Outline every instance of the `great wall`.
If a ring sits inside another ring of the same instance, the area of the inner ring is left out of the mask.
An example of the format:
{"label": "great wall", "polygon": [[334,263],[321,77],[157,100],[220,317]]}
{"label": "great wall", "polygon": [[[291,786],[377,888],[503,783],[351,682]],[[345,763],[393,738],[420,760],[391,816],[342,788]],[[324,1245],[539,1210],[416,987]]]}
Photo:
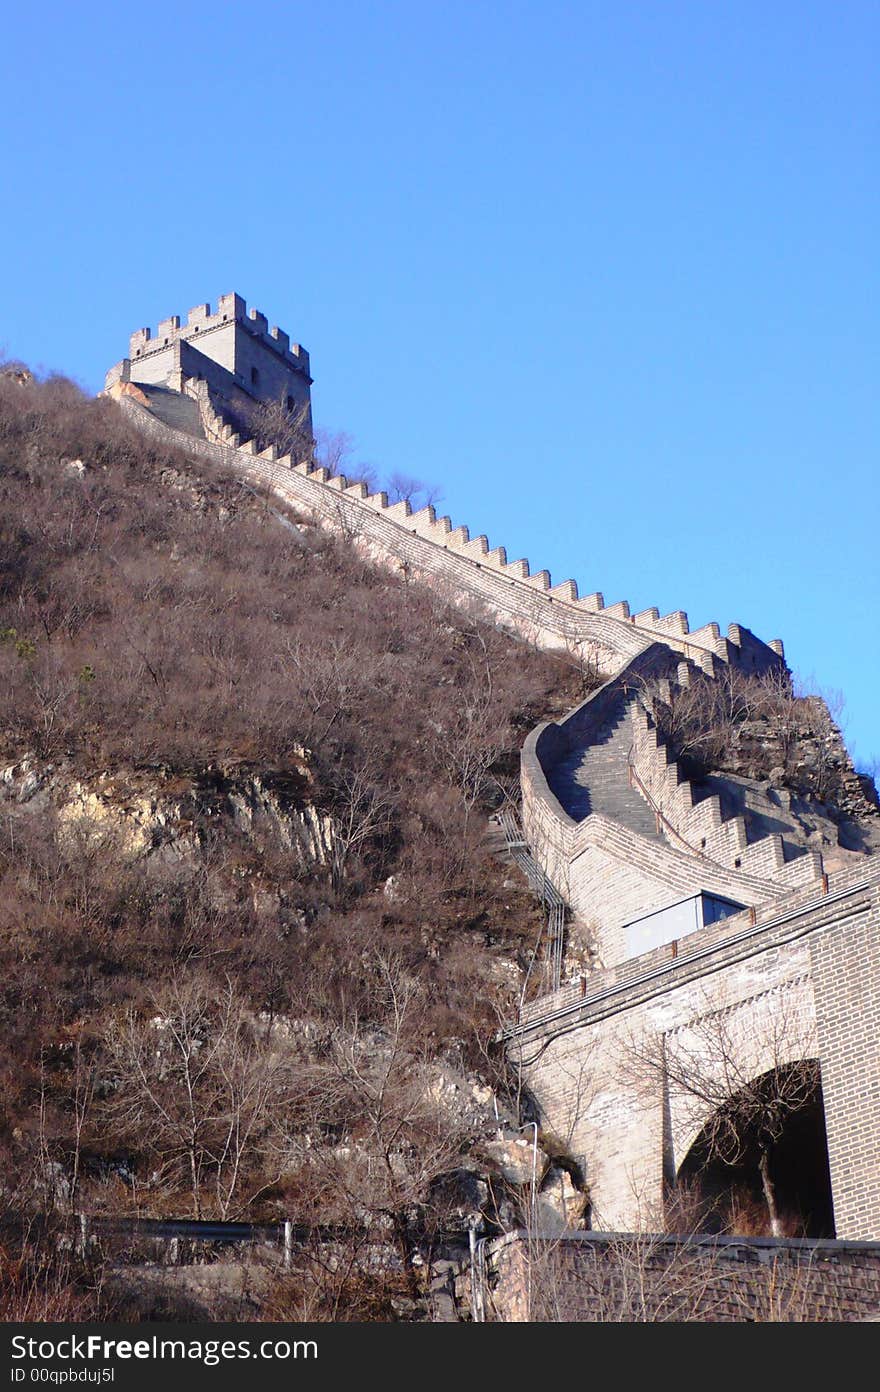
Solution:
{"label": "great wall", "polygon": [[[742,1076],[758,1077],[808,1058],[820,1063],[835,1237],[851,1242],[880,1237],[880,855],[824,855],[810,840],[784,789],[750,788],[738,812],[719,794],[696,788],[670,757],[656,726],[649,695],[735,669],[752,675],[785,670],[782,642],[763,643],[742,625],[708,624],[692,632],[683,610],[662,616],[655,607],[632,614],[626,601],[606,605],[600,592],[581,597],[573,579],[554,585],[547,570],[537,571],[427,506],[417,511],[363,485],[242,437],[226,410],[236,396],[287,393],[289,405],[308,407],[308,355],[235,296],[224,296],[216,315],[200,305],[183,328],[176,317],[132,337],[131,356],[108,372],[106,389],[140,431],[239,473],[413,578],[419,578],[530,643],[592,663],[608,678],[565,719],[534,729],[522,749],[522,822],[529,853],[594,943],[594,965],[528,1005],[506,1031],[510,1056],[537,1102],[542,1123],[584,1159],[596,1227],[637,1231],[650,1226],[712,1112],[687,1105],[666,1078],[648,1088],[617,1065],[632,1047],[703,1050],[707,1023],[723,1021]],[[206,330],[227,344],[216,360],[205,356]]]}

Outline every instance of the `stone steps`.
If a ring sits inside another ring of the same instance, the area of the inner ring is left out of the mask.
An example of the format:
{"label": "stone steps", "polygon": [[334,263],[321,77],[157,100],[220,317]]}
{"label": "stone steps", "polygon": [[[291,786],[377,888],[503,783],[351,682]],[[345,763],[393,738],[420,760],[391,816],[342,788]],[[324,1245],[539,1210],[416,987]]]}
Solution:
{"label": "stone steps", "polygon": [[629,780],[629,755],[633,740],[628,697],[622,692],[609,716],[588,745],[578,747],[555,767],[551,782],[552,790],[566,812],[577,822],[594,813],[601,813],[640,835],[659,840],[654,813]]}
{"label": "stone steps", "polygon": [[205,439],[198,402],[190,397],[160,386],[137,383],[138,388],[148,399],[150,412],[168,426],[194,438]]}

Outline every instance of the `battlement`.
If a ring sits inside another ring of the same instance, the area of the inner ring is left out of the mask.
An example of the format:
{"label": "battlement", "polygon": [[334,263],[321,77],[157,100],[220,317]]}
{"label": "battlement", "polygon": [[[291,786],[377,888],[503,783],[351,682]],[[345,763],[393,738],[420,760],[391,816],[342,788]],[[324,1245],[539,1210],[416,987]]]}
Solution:
{"label": "battlement", "polygon": [[[219,296],[216,312],[212,312],[210,303],[201,303],[190,309],[183,325],[178,314],[159,321],[155,335],[149,326],[138,329],[130,337],[129,357],[133,363],[155,353],[164,351],[180,340],[193,344],[218,331],[228,332],[238,326],[282,358],[292,368],[308,377],[310,372],[309,353],[299,343],[292,343],[288,334],[274,325],[270,327],[266,315],[254,308],[248,310],[245,299],[235,292]],[[207,356],[214,357],[209,347],[205,349]]]}

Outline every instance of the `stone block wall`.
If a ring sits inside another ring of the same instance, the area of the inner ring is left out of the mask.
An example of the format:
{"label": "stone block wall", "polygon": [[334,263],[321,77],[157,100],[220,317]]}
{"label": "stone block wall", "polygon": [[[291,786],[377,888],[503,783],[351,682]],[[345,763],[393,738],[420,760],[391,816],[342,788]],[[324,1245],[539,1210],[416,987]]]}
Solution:
{"label": "stone block wall", "polygon": [[880,884],[874,884],[867,893],[865,912],[842,919],[831,930],[810,939],[811,970],[816,1002],[817,1028],[822,1069],[829,1156],[837,1231],[858,1239],[880,1236]]}
{"label": "stone block wall", "polygon": [[[714,622],[691,632],[683,610],[662,618],[656,608],[632,615],[626,601],[607,606],[600,592],[579,598],[576,582],[568,579],[554,586],[546,569],[533,573],[526,558],[509,562],[504,546],[491,548],[486,536],[471,537],[468,527],[453,528],[450,517],[439,517],[431,505],[414,513],[407,501],[389,506],[385,493],[370,494],[362,484],[349,485],[344,477],[330,478],[324,470],[291,469],[291,462],[267,455],[254,462],[254,451],[227,426],[209,415],[207,432],[216,458],[233,468],[248,470],[291,501],[307,508],[328,525],[335,526],[382,558],[391,559],[429,582],[446,586],[451,596],[467,601],[471,596],[514,631],[550,649],[596,656],[609,672],[657,639],[710,672],[720,660],[748,666],[781,654],[781,644],[764,645],[740,625],[731,625],[725,638]],[[191,448],[193,442],[179,440],[171,430],[168,441]],[[138,424],[149,430],[161,423],[146,421],[141,413]],[[120,367],[107,374],[119,378]]]}
{"label": "stone block wall", "polygon": [[[821,857],[811,851],[786,864],[778,835],[741,847],[745,826],[739,818],[723,822],[717,797],[696,805],[691,787],[682,781],[634,707],[634,760],[636,772],[659,807],[669,810],[669,820],[662,823],[666,840],[649,840],[596,812],[576,823],[564,810],[550,788],[548,773],[579,742],[601,727],[608,702],[667,672],[676,657],[658,643],[646,647],[614,678],[561,721],[542,724],[526,739],[521,756],[522,821],[532,852],[577,917],[592,928],[602,965],[610,966],[626,957],[625,924],[642,914],[665,907],[704,889],[753,907],[780,897],[796,886],[813,882],[822,872]],[[706,847],[688,842],[676,825],[705,841]]]}
{"label": "stone block wall", "polygon": [[457,604],[469,603],[522,638],[546,649],[568,651],[572,642],[589,645],[606,665],[614,667],[644,646],[644,637],[630,626],[601,614],[582,610],[529,584],[527,561],[509,566],[498,553],[487,554],[482,564],[466,553],[461,535],[449,542],[449,518],[438,519],[432,506],[414,514],[406,503],[389,505],[386,494],[369,495],[362,484],[347,485],[347,480],[276,457],[271,449],[260,455],[251,441],[245,444],[217,417],[208,417],[206,442],[185,438],[160,422],[136,402],[124,397],[120,403],[141,429],[172,446],[182,448],[244,473],[315,517],[319,523],[340,531],[350,542],[398,568],[400,572],[419,576]]}
{"label": "stone block wall", "polygon": [[559,1239],[531,1239],[522,1232],[498,1240],[489,1247],[488,1318],[501,1322],[860,1322],[880,1318],[880,1244],[760,1239],[685,1239],[609,1233],[574,1234]]}
{"label": "stone block wall", "polygon": [[[730,869],[741,869],[765,879],[775,879],[786,866],[786,855],[782,834],[774,833],[749,843],[745,818],[740,815],[724,817],[720,796],[698,797],[692,784],[683,774],[679,763],[670,757],[651,717],[637,705],[632,711],[633,734],[632,768],[638,786],[661,817],[665,833],[672,843],[692,854],[713,860]],[[775,810],[775,821],[783,821],[784,813],[781,807]]]}

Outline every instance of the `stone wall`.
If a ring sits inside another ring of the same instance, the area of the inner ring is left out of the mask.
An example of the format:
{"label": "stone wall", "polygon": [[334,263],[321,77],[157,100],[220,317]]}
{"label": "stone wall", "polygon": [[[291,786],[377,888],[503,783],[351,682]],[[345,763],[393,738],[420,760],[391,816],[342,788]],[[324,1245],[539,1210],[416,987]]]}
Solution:
{"label": "stone wall", "polygon": [[408,574],[419,576],[458,604],[469,603],[522,638],[544,648],[563,652],[584,645],[607,666],[615,667],[645,646],[645,636],[630,624],[593,609],[587,604],[547,594],[541,577],[530,577],[527,560],[507,564],[502,548],[478,562],[473,558],[466,528],[452,529],[449,518],[437,518],[432,506],[413,513],[408,503],[389,504],[385,493],[370,495],[363,484],[348,485],[344,477],[330,477],[327,471],[276,458],[273,448],[259,454],[252,442],[244,442],[219,419],[206,419],[207,441],[193,441],[161,423],[135,401],[124,396],[119,403],[141,429],[168,444],[242,472],[325,525],[341,532],[351,542]]}
{"label": "stone wall", "polygon": [[866,912],[842,920],[830,930],[810,938],[811,971],[814,987],[835,1217],[838,1234],[863,1238],[880,1236],[880,889],[874,886]]}
{"label": "stone wall", "polygon": [[555,1239],[532,1239],[518,1232],[489,1244],[487,1318],[505,1322],[545,1321],[560,1322],[846,1322],[876,1320],[880,1314],[880,1244],[760,1239],[638,1237],[624,1233],[583,1233]]}
{"label": "stone wall", "polygon": [[[665,835],[677,846],[695,856],[713,860],[729,869],[740,869],[766,879],[776,879],[787,863],[785,842],[782,833],[769,833],[749,843],[745,816],[724,816],[720,795],[698,795],[693,783],[686,778],[679,763],[671,758],[652,718],[646,711],[637,706],[632,711],[633,730],[632,771],[637,785],[661,818]],[[781,802],[774,810],[774,820],[782,826],[786,820]]]}
{"label": "stone wall", "polygon": [[[602,964],[610,966],[626,957],[625,923],[705,889],[745,905],[758,905],[780,897],[793,887],[813,881],[822,873],[821,857],[812,851],[786,864],[780,837],[767,837],[747,847],[741,819],[722,820],[717,798],[695,805],[693,793],[650,734],[637,708],[633,712],[636,734],[633,755],[636,773],[662,801],[664,840],[649,841],[597,812],[576,823],[564,810],[550,788],[548,774],[578,741],[588,740],[591,731],[600,729],[608,702],[668,672],[676,657],[658,643],[645,648],[614,678],[561,721],[538,726],[525,741],[521,758],[522,816],[531,850],[576,916],[591,927]],[[697,844],[691,844],[677,829],[681,825]]]}
{"label": "stone wall", "polygon": [[472,537],[467,526],[454,527],[449,516],[439,516],[431,505],[414,513],[408,502],[390,503],[382,491],[371,495],[362,483],[349,484],[343,476],[330,477],[327,471],[277,458],[273,449],[259,455],[251,442],[243,442],[228,425],[206,413],[207,444],[186,440],[138,408],[137,403],[126,401],[123,408],[133,412],[140,426],[174,445],[211,457],[233,469],[244,470],[289,501],[312,512],[320,522],[338,528],[355,543],[446,590],[456,602],[474,600],[513,631],[545,648],[598,658],[608,672],[617,670],[624,661],[658,639],[711,673],[719,660],[750,668],[771,651],[781,655],[781,643],[763,644],[739,624],[731,624],[724,638],[715,622],[691,632],[683,610],[661,617],[655,608],[632,614],[626,601],[607,605],[599,592],[579,598],[576,582],[569,579],[554,586],[546,569],[533,573],[526,558],[509,562],[504,546],[490,548],[486,535]]}

